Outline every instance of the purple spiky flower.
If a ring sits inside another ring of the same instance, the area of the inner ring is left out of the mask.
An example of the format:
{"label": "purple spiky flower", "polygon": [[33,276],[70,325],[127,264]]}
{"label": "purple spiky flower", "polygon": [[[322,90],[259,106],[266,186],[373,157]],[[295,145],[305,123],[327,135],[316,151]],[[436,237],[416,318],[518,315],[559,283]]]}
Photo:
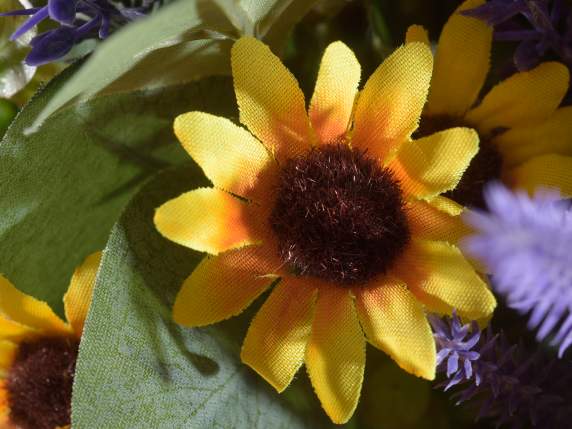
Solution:
{"label": "purple spiky flower", "polygon": [[540,189],[533,198],[522,192],[513,193],[499,184],[491,184],[485,191],[485,199],[488,206],[488,212],[476,210],[467,213],[463,219],[475,229],[475,234],[465,239],[462,245],[467,252],[484,263],[490,274],[494,290],[505,297],[509,306],[524,314],[529,313],[529,327],[537,330],[537,338],[540,342],[550,336],[553,344],[559,346],[560,357],[572,343],[572,211],[569,204],[564,203],[559,193]]}
{"label": "purple spiky flower", "polygon": [[94,38],[104,39],[114,31],[127,23],[143,16],[163,1],[161,0],[142,0],[138,4],[127,7],[122,4],[107,0],[48,0],[46,6],[26,9],[0,14],[0,16],[30,16],[11,36],[11,40],[15,40],[43,21],[49,19],[57,23],[59,27],[42,33],[32,39],[30,43],[32,48],[25,61],[29,65],[36,66],[57,60],[68,54],[75,45],[87,39]]}
{"label": "purple spiky flower", "polygon": [[[530,352],[519,345],[511,344],[503,334],[494,334],[491,328],[480,333],[475,323],[463,325],[457,315],[453,314],[453,318],[441,319],[433,315],[430,319],[436,340],[438,355],[442,357],[437,369],[446,379],[437,386],[447,390],[454,387],[452,397],[458,405],[466,402],[477,407],[477,419],[490,419],[499,427],[522,428],[533,427],[551,429],[567,427],[572,418],[572,391],[569,387],[572,380],[572,363],[564,360],[553,359],[539,351]],[[463,363],[455,371],[456,360]],[[471,367],[469,374],[464,367]]]}
{"label": "purple spiky flower", "polygon": [[513,56],[514,64],[519,71],[528,70],[536,66],[548,55],[552,55],[572,68],[572,10],[565,0],[490,0],[483,5],[463,12],[463,14],[481,19],[495,27],[495,40],[520,42]]}
{"label": "purple spiky flower", "polygon": [[[533,68],[543,61],[548,60],[556,60],[565,64],[572,73],[572,6],[568,0],[491,0],[476,8],[463,11],[462,14],[480,19],[486,22],[495,28],[494,37],[498,41],[516,42],[518,45],[514,52],[511,62],[502,68],[502,74],[507,76],[517,71],[525,71]],[[572,85],[563,100],[561,105],[572,105]]]}

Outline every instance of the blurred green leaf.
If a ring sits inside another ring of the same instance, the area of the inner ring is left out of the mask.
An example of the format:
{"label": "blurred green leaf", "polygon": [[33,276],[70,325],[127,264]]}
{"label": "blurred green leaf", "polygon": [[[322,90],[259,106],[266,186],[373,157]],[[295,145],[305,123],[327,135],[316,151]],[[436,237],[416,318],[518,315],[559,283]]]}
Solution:
{"label": "blurred green leaf", "polygon": [[49,302],[57,311],[62,312],[61,298],[73,270],[88,253],[104,247],[110,230],[125,205],[144,180],[158,170],[187,158],[172,132],[172,121],[177,114],[196,109],[232,117],[236,108],[230,78],[212,78],[187,85],[158,90],[104,96],[72,108],[64,108],[52,117],[39,132],[27,136],[22,133],[60,90],[75,69],[71,68],[55,79],[24,108],[13,122],[0,145],[0,220],[0,270],[20,289]]}
{"label": "blurred green leaf", "polygon": [[129,25],[100,45],[79,71],[41,112],[28,132],[35,132],[50,115],[71,102],[88,99],[96,94],[101,94],[130,91],[142,88],[156,88],[189,82],[205,76],[230,73],[229,51],[234,40],[244,34],[254,35],[261,38],[267,37],[275,44],[281,44],[286,38],[290,29],[312,5],[315,0],[274,0],[262,2],[258,0],[243,0],[239,2],[232,0],[183,0],[166,6],[147,18]]}
{"label": "blurred green leaf", "polygon": [[0,138],[4,135],[10,124],[17,114],[18,110],[17,106],[9,100],[0,98]]}
{"label": "blurred green leaf", "polygon": [[[193,187],[208,184],[197,165],[192,164],[162,172],[140,191],[123,214],[111,233],[98,274],[95,290],[81,345],[74,385],[72,422],[74,428],[154,428],[212,428],[287,429],[320,427],[313,418],[295,411],[284,396],[277,393],[261,378],[239,361],[239,347],[251,315],[247,314],[207,328],[187,329],[177,326],[171,319],[171,309],[175,295],[202,255],[166,240],[154,229],[153,216],[156,207]],[[321,408],[313,408],[313,412],[322,413]]]}
{"label": "blurred green leaf", "polygon": [[360,411],[361,420],[370,428],[399,429],[418,429],[428,427],[424,418],[430,402],[431,389],[430,382],[418,378],[402,370],[386,356],[377,366],[372,367],[365,381],[363,402]]}

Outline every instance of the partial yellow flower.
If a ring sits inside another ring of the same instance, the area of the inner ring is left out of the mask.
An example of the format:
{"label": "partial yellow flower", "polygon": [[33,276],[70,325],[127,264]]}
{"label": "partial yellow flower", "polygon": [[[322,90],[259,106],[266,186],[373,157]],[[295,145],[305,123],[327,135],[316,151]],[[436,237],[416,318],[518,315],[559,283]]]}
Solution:
{"label": "partial yellow flower", "polygon": [[64,305],[67,322],[60,319],[47,304],[19,291],[4,277],[0,275],[0,427],[26,429],[69,427],[71,416],[71,392],[79,344],[90,303],[97,270],[102,255],[98,252],[88,257],[81,266],[76,269],[64,298]]}
{"label": "partial yellow flower", "polygon": [[166,203],[155,211],[155,225],[164,236],[179,244],[209,253],[183,284],[173,308],[174,321],[189,327],[205,326],[237,315],[272,285],[276,285],[250,325],[241,353],[241,358],[280,392],[288,386],[303,363],[326,412],[335,423],[345,423],[352,415],[359,400],[365,365],[365,340],[388,353],[404,370],[429,380],[435,377],[435,347],[425,310],[450,313],[453,307],[470,319],[490,317],[495,305],[494,297],[455,245],[464,228],[458,218],[426,201],[437,201],[443,208],[450,202],[437,196],[455,187],[478,147],[477,134],[468,128],[454,128],[417,140],[411,140],[428,93],[433,55],[424,43],[412,43],[395,50],[371,76],[357,97],[361,68],[352,51],[338,41],[325,50],[308,112],[298,82],[266,45],[248,36],[236,42],[231,53],[233,77],[241,121],[249,131],[226,119],[195,111],[178,116],[173,127],[184,148],[202,168],[215,187],[192,190]]}
{"label": "partial yellow flower", "polygon": [[[517,73],[498,84],[476,104],[488,73],[493,29],[482,21],[475,18],[463,16],[459,12],[482,5],[486,0],[466,0],[449,19],[441,33],[436,51],[434,70],[427,104],[422,115],[420,127],[415,136],[420,137],[453,126],[467,126],[476,129],[480,137],[480,149],[456,189],[446,195],[462,205],[482,207],[484,203],[482,192],[483,184],[491,180],[500,180],[510,187],[532,191],[539,186],[559,188],[564,194],[572,195],[572,107],[558,108],[568,88],[569,82],[569,72],[565,65],[555,62],[546,62],[529,71]],[[408,42],[429,42],[426,32],[420,26],[412,26],[408,31],[406,38]]]}

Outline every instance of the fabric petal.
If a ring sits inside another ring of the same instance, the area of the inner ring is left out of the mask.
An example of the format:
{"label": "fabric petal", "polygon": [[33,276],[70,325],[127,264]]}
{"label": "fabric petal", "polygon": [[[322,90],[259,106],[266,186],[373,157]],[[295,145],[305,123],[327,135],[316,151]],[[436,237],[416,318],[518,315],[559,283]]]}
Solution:
{"label": "fabric petal", "polygon": [[435,379],[436,357],[436,347],[430,327],[422,307],[408,289],[405,284],[397,280],[389,278],[379,281],[375,281],[369,286],[355,289],[357,311],[364,331],[368,340],[371,344],[387,353],[404,370],[417,376],[430,380]]}
{"label": "fabric petal", "polygon": [[445,241],[453,244],[457,244],[461,238],[471,233],[471,229],[465,225],[460,215],[452,215],[435,207],[430,203],[422,201],[410,202],[406,207],[406,212],[411,236],[418,238],[439,241]]}
{"label": "fabric petal", "polygon": [[513,128],[495,137],[494,142],[502,153],[504,163],[509,167],[513,167],[537,156],[548,154],[572,155],[572,106],[568,106],[559,109],[546,120],[531,124]]}
{"label": "fabric petal", "polygon": [[295,78],[265,44],[251,37],[242,37],[233,45],[231,53],[231,62],[234,86],[240,113],[240,121],[269,148],[276,152],[280,160],[288,158],[307,150],[315,141],[306,110],[304,96]]}
{"label": "fabric petal", "polygon": [[359,324],[356,309],[348,289],[335,287],[319,289],[311,335],[306,352],[306,366],[310,379],[323,408],[334,423],[343,424],[350,419],[357,405],[362,387],[365,364],[365,340]]}
{"label": "fabric petal", "polygon": [[18,349],[18,345],[16,343],[8,341],[0,340],[0,378],[2,378],[7,371],[8,371],[12,364],[15,356]]}
{"label": "fabric petal", "polygon": [[407,29],[406,36],[406,43],[421,42],[426,44],[430,46],[430,42],[427,30],[423,26],[417,25],[412,25]]}
{"label": "fabric petal", "polygon": [[309,111],[310,120],[319,140],[323,143],[333,142],[341,140],[348,129],[361,75],[361,67],[353,52],[343,42],[334,42],[328,46],[322,58],[315,88],[311,101]]}
{"label": "fabric petal", "polygon": [[560,155],[546,155],[534,158],[518,167],[511,170],[506,174],[506,180],[511,187],[526,190],[532,194],[538,188],[554,188],[559,190],[564,195],[568,197],[572,197],[572,157],[568,157]]}
{"label": "fabric petal", "polygon": [[201,112],[189,112],[176,117],[174,124],[174,132],[185,149],[189,154],[199,165],[216,187],[229,191],[241,196],[247,197],[251,189],[255,186],[262,171],[271,166],[271,158],[265,147],[253,136],[246,130],[236,125],[227,119]]}
{"label": "fabric petal", "polygon": [[0,317],[0,340],[6,340],[18,342],[27,337],[37,332],[37,330],[28,326],[26,326],[12,320],[7,319]]}
{"label": "fabric petal", "polygon": [[478,134],[471,128],[452,128],[420,139],[406,142],[400,148],[396,158],[389,163],[389,168],[393,171],[400,183],[402,188],[406,193],[422,199],[430,199],[449,190],[454,189],[461,179],[464,172],[477,152],[479,140]]}
{"label": "fabric petal", "polygon": [[8,393],[6,387],[6,381],[0,378],[0,428],[7,429],[13,428],[9,421],[9,416],[10,410],[8,400]]}
{"label": "fabric petal", "polygon": [[484,3],[484,0],[468,0],[461,4],[444,26],[439,39],[435,56],[435,64],[428,98],[427,115],[444,115],[456,117],[462,117],[476,100],[483,85],[490,66],[490,57],[493,29],[481,20],[461,15],[461,11],[474,8]]}
{"label": "fabric petal", "polygon": [[306,347],[311,331],[313,311],[317,289],[306,283],[291,277],[286,277],[276,286],[251,323],[242,348],[241,357],[242,361],[251,367],[280,393],[288,386],[303,363]]}
{"label": "fabric petal", "polygon": [[95,252],[87,257],[83,263],[76,269],[72,277],[67,291],[63,299],[66,318],[70,324],[76,336],[80,338],[82,334],[84,325],[89,309],[96,280],[96,276],[102,256],[102,252]]}
{"label": "fabric petal", "polygon": [[409,138],[418,125],[420,115],[427,96],[432,72],[432,55],[428,46],[423,43],[408,43],[394,51],[376,70],[367,81],[357,100],[354,123],[354,131],[352,139],[352,145],[366,151],[370,154],[384,160],[404,141]]}
{"label": "fabric petal", "polygon": [[437,209],[453,216],[456,216],[460,214],[464,211],[464,207],[456,202],[446,197],[442,196],[437,196],[429,201],[430,205]]}
{"label": "fabric petal", "polygon": [[470,320],[476,320],[490,317],[496,305],[495,298],[485,283],[479,276],[457,247],[444,242],[414,239],[400,260],[396,263],[395,276],[406,283],[411,292],[431,311],[441,314],[452,314],[452,310],[456,309],[459,315]]}
{"label": "fabric petal", "polygon": [[517,73],[498,84],[484,97],[482,103],[468,113],[466,117],[466,121],[477,128],[481,135],[488,134],[496,128],[524,126],[532,121],[537,121],[547,118],[556,110],[567,90],[569,81],[569,73],[567,68],[562,64],[555,62],[546,62],[529,71]]}
{"label": "fabric petal", "polygon": [[55,314],[48,304],[23,293],[17,289],[4,277],[0,275],[0,314],[16,322],[42,331],[47,333],[68,334],[71,332],[70,327]]}
{"label": "fabric petal", "polygon": [[165,203],[156,210],[154,221],[156,227],[162,235],[170,240],[187,247],[212,254],[217,254],[233,248],[239,248],[259,241],[248,225],[248,204],[219,189],[211,188],[199,188],[181,195]]}
{"label": "fabric petal", "polygon": [[218,322],[239,314],[273,283],[276,277],[266,275],[272,272],[269,266],[268,248],[264,246],[253,246],[237,250],[229,251],[217,256],[204,258],[191,274],[184,282],[176,298],[173,310],[173,317],[176,323],[189,327],[204,326]]}

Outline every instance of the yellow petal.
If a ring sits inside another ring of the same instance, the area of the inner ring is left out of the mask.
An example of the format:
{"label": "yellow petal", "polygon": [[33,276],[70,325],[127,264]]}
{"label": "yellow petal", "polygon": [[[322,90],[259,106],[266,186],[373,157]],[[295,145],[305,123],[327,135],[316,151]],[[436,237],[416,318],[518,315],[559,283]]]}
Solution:
{"label": "yellow petal", "polygon": [[242,361],[251,367],[280,393],[288,386],[303,363],[306,347],[311,331],[313,309],[317,290],[304,282],[292,277],[286,277],[276,286],[251,323],[242,348],[241,357]]}
{"label": "yellow petal", "polygon": [[436,357],[435,342],[428,322],[422,307],[403,283],[394,279],[388,278],[362,288],[356,288],[354,292],[356,296],[356,306],[360,320],[368,341],[376,347],[387,353],[404,370],[417,376],[431,380],[435,378]]}
{"label": "yellow petal", "polygon": [[360,94],[356,106],[354,131],[352,139],[352,144],[383,160],[411,135],[418,125],[420,115],[427,96],[432,70],[432,55],[428,46],[423,43],[415,42],[404,45],[391,54],[377,69],[368,80]]}
{"label": "yellow petal", "polygon": [[269,258],[266,253],[268,249],[264,246],[253,246],[237,250],[229,251],[217,256],[204,258],[183,284],[176,298],[173,310],[173,319],[179,324],[190,327],[203,326],[218,322],[239,314],[270,286],[275,277],[264,276],[272,271],[266,270]]}
{"label": "yellow petal", "polygon": [[456,117],[462,117],[476,100],[488,72],[493,29],[481,20],[461,15],[460,11],[474,8],[484,3],[484,0],[469,0],[461,4],[444,26],[438,42],[435,58],[435,64],[428,98],[427,115],[444,115]]}
{"label": "yellow petal", "polygon": [[531,124],[513,128],[495,137],[494,142],[502,153],[504,163],[508,166],[512,167],[538,156],[548,154],[572,155],[572,105],[558,110],[546,120]]}
{"label": "yellow petal", "polygon": [[2,340],[0,340],[0,377],[3,377],[10,368],[13,362],[18,349],[18,345],[13,342]]}
{"label": "yellow petal", "polygon": [[545,156],[536,157],[518,167],[513,169],[506,174],[506,180],[513,188],[524,189],[533,194],[537,188],[551,188],[559,190],[565,196],[572,197],[572,157],[568,157],[560,155],[543,155]]}
{"label": "yellow petal", "polygon": [[0,380],[0,428],[5,429],[10,429],[11,427],[10,423],[8,418],[10,410],[8,400],[8,393],[6,387],[6,381],[1,379]]}
{"label": "yellow petal", "polygon": [[463,206],[448,198],[443,196],[437,196],[429,201],[429,204],[437,209],[453,216],[457,216],[463,212],[464,208]]}
{"label": "yellow petal", "polygon": [[423,26],[417,25],[412,25],[407,29],[406,36],[406,43],[420,42],[425,44],[430,45],[429,37],[427,30]]}
{"label": "yellow petal", "polygon": [[248,204],[219,189],[211,188],[201,188],[183,194],[165,203],[156,210],[154,221],[156,227],[160,233],[170,240],[187,247],[212,254],[217,254],[233,248],[239,248],[259,241],[248,224]]}
{"label": "yellow petal", "polygon": [[334,42],[328,46],[322,58],[315,88],[310,105],[309,114],[311,122],[320,141],[324,143],[339,141],[345,134],[348,129],[354,103],[357,94],[361,71],[361,67],[354,54],[343,42]]}
{"label": "yellow petal", "polygon": [[466,117],[467,122],[475,126],[481,134],[489,134],[494,128],[503,127],[508,128],[525,125],[531,121],[537,121],[549,117],[556,109],[567,91],[569,80],[569,72],[565,66],[556,62],[546,62],[529,71],[517,73],[495,86],[484,98],[481,104],[469,112]]}
{"label": "yellow petal", "polygon": [[472,159],[478,150],[478,135],[474,130],[467,128],[453,128],[413,141],[409,141],[402,145],[395,159],[389,164],[389,168],[393,171],[400,183],[403,190],[408,194],[425,199],[430,199],[442,193],[455,188]]}
{"label": "yellow petal", "polygon": [[12,320],[7,319],[0,317],[0,340],[8,340],[17,342],[37,332],[36,330],[30,327],[21,324]]}
{"label": "yellow petal", "polygon": [[265,44],[251,37],[242,37],[233,45],[231,53],[231,64],[235,90],[240,113],[240,121],[269,148],[275,150],[279,158],[287,158],[300,153],[308,149],[310,144],[314,144],[314,137],[306,110],[304,96],[295,78]]}
{"label": "yellow petal", "polygon": [[227,119],[200,112],[190,112],[179,116],[175,119],[174,126],[175,133],[185,149],[203,170],[216,187],[227,190],[241,196],[248,196],[251,189],[255,186],[262,171],[269,167],[271,160],[268,152],[262,144],[246,130],[236,125]]}
{"label": "yellow petal", "polygon": [[72,277],[67,291],[63,299],[66,318],[70,324],[76,336],[81,337],[91,301],[97,273],[103,252],[95,252],[87,257],[83,263],[76,269]]}
{"label": "yellow petal", "polygon": [[421,201],[407,203],[406,210],[410,232],[413,237],[424,239],[448,242],[452,244],[457,244],[460,239],[470,233],[470,228],[466,226],[459,215],[452,215],[435,207],[431,203]]}
{"label": "yellow petal", "polygon": [[365,340],[360,327],[355,306],[350,295],[350,291],[343,288],[333,287],[331,288],[321,288],[318,294],[311,337],[306,352],[306,365],[310,379],[323,408],[332,421],[337,424],[343,424],[350,419],[357,405],[362,387],[365,363]]}
{"label": "yellow petal", "polygon": [[16,289],[7,279],[0,275],[0,314],[7,317],[12,320],[47,333],[68,334],[71,332],[70,327],[54,313],[47,303],[38,300]]}
{"label": "yellow petal", "polygon": [[395,276],[406,283],[411,292],[431,311],[442,314],[451,314],[452,309],[456,309],[462,317],[472,320],[490,317],[496,305],[495,299],[488,287],[461,253],[457,247],[444,242],[420,240],[413,240],[403,256],[396,264],[395,271]]}

